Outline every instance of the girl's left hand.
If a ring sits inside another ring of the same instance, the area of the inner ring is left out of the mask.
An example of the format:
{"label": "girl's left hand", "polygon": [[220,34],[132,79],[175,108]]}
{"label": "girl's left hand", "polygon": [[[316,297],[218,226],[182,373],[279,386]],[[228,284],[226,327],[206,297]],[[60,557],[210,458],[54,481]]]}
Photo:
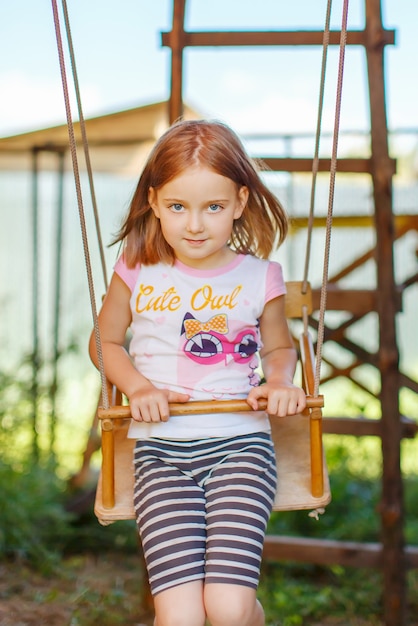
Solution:
{"label": "girl's left hand", "polygon": [[266,410],[269,415],[274,415],[280,417],[284,417],[288,415],[294,415],[302,412],[306,406],[306,396],[304,391],[300,388],[292,384],[273,384],[268,382],[257,387],[252,388],[247,398],[247,402],[253,410],[258,410],[258,401],[261,397],[267,399],[267,408]]}

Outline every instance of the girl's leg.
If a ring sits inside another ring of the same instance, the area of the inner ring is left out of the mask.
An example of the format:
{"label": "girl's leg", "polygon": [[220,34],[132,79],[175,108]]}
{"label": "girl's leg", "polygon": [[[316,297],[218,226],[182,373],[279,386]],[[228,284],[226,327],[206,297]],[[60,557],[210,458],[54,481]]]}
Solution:
{"label": "girl's leg", "polygon": [[154,599],[155,615],[155,619],[154,626],[204,626],[206,617],[203,602],[203,586],[201,581],[194,581],[173,587],[156,595]]}
{"label": "girl's leg", "polygon": [[212,472],[205,484],[206,492],[206,522],[207,526],[206,567],[204,598],[205,609],[212,626],[264,626],[264,613],[256,598],[264,539],[267,522],[271,512],[276,486],[276,471],[274,449],[267,434],[256,434],[241,438],[239,447],[232,450]]}
{"label": "girl's leg", "polygon": [[211,626],[264,626],[265,622],[264,616],[264,612],[261,605],[256,598],[256,590],[245,586],[229,584],[214,584],[205,585],[204,596],[205,609]]}
{"label": "girl's leg", "polygon": [[204,577],[206,532],[205,523],[205,503],[203,489],[196,484],[195,480],[173,464],[173,445],[169,450],[166,442],[137,442],[135,453],[135,480],[134,502],[138,527],[141,539],[156,615],[156,626],[203,626],[205,622],[203,600],[203,581]]}

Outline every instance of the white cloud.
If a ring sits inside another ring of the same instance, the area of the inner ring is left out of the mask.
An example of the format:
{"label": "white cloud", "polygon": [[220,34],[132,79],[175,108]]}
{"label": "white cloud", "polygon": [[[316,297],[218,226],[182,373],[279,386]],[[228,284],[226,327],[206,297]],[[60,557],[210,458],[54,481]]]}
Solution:
{"label": "white cloud", "polygon": [[284,97],[277,94],[260,98],[256,101],[243,101],[241,106],[227,111],[228,118],[233,126],[242,133],[275,133],[312,132],[316,124],[316,102],[300,98]]}
{"label": "white cloud", "polygon": [[[60,81],[44,80],[37,78],[31,78],[22,73],[17,72],[0,75],[0,92],[4,94],[0,101],[0,135],[5,136],[40,128],[65,123],[66,117],[63,92]],[[86,116],[91,111],[99,108],[100,101],[99,94],[95,88],[87,87],[82,94],[83,104],[83,111]],[[75,99],[72,98],[71,108],[73,117],[77,117]]]}
{"label": "white cloud", "polygon": [[[316,129],[317,107],[317,87],[311,78],[302,85],[291,76],[287,78],[286,85],[262,65],[258,73],[244,64],[241,68],[226,68],[218,72],[215,77],[206,72],[209,78],[206,83],[199,79],[199,84],[194,86],[192,98],[199,108],[216,117],[220,116],[236,130],[241,133],[275,133],[312,132]],[[201,100],[203,107],[199,105]],[[294,83],[295,89],[291,88]]]}

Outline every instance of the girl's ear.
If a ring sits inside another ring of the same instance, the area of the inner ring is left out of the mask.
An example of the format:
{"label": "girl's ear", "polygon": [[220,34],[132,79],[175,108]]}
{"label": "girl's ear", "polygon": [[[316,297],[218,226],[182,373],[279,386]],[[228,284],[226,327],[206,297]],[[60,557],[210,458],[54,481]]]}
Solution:
{"label": "girl's ear", "polygon": [[249,191],[247,187],[246,186],[242,186],[238,191],[238,203],[234,213],[234,219],[238,219],[242,214],[244,210],[248,200],[249,195]]}
{"label": "girl's ear", "polygon": [[157,194],[154,188],[150,187],[148,191],[148,202],[156,217],[159,218],[159,214],[157,202]]}

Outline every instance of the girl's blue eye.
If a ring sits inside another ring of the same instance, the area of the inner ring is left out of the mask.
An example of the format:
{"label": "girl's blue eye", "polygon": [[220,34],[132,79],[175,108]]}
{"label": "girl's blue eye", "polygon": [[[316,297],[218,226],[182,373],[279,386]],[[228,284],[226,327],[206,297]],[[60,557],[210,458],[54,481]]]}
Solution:
{"label": "girl's blue eye", "polygon": [[210,204],[208,208],[209,212],[214,212],[212,213],[218,212],[221,208],[219,204]]}
{"label": "girl's blue eye", "polygon": [[175,203],[170,206],[170,209],[174,212],[181,212],[183,209],[183,205],[179,204],[180,203]]}

